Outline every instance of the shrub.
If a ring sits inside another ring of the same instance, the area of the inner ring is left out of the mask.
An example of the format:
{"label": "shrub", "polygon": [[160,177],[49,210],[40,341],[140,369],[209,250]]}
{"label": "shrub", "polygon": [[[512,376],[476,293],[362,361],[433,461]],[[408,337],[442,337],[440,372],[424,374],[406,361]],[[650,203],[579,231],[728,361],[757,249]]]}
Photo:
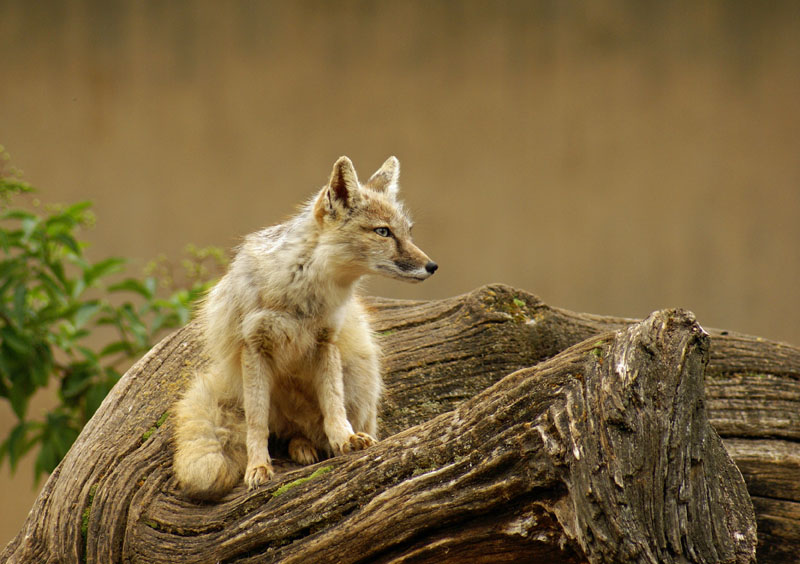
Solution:
{"label": "shrub", "polygon": [[[44,207],[32,196],[34,189],[22,180],[20,173],[9,165],[8,155],[0,146],[0,396],[9,402],[18,421],[0,446],[0,465],[7,458],[12,472],[25,454],[38,447],[34,471],[36,480],[56,467],[91,416],[131,362],[150,349],[164,331],[188,323],[194,304],[211,284],[210,277],[220,272],[225,260],[220,250],[187,247],[187,256],[181,264],[183,275],[178,277],[171,262],[162,257],[150,264],[142,277],[119,278],[127,262],[118,256],[92,262],[84,254],[87,243],[78,239],[79,232],[95,224],[90,202]],[[55,381],[58,405],[40,418],[30,416],[28,408],[32,396]]]}

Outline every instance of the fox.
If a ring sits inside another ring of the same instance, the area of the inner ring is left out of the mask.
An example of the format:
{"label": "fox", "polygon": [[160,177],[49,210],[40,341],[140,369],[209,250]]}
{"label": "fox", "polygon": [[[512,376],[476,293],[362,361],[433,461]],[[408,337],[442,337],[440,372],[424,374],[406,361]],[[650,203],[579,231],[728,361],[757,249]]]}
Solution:
{"label": "fox", "polygon": [[209,366],[197,372],[175,407],[173,470],[181,490],[194,499],[218,500],[243,480],[250,491],[269,482],[275,475],[267,443],[270,435],[288,442],[289,457],[298,464],[309,465],[327,457],[365,449],[377,443],[377,414],[382,388],[379,346],[371,328],[368,313],[359,296],[359,281],[366,275],[375,274],[413,283],[425,281],[439,268],[413,241],[411,217],[398,199],[399,159],[392,156],[362,185],[351,160],[343,155],[335,163],[327,183],[287,221],[245,236],[224,276],[206,295],[197,314],[199,333]]}

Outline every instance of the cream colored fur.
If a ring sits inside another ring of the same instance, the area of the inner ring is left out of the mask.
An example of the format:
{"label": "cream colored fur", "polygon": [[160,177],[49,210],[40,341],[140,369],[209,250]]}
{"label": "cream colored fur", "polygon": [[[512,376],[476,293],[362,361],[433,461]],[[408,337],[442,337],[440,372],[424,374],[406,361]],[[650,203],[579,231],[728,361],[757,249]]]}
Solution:
{"label": "cream colored fur", "polygon": [[357,283],[364,274],[377,273],[408,281],[423,281],[438,268],[411,240],[409,218],[396,198],[399,163],[393,156],[362,186],[348,157],[336,161],[329,182],[291,220],[246,236],[228,272],[208,295],[198,315],[211,364],[208,370],[198,374],[175,407],[175,474],[184,491],[192,497],[215,499],[227,492],[243,478],[250,489],[267,482],[274,475],[268,448],[269,434],[289,440],[289,455],[302,465],[315,462],[324,454],[338,454],[363,449],[375,443],[377,410],[381,389],[379,350],[371,331],[367,314],[357,296]]}

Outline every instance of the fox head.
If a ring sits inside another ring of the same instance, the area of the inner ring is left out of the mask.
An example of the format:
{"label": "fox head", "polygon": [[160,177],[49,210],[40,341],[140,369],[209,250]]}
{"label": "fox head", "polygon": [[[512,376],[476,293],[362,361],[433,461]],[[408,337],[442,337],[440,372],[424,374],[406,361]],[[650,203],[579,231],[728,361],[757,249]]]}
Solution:
{"label": "fox head", "polygon": [[420,282],[431,276],[439,266],[413,243],[411,235],[412,224],[401,203],[397,200],[399,169],[398,159],[392,156],[373,174],[365,184],[360,184],[354,166],[348,157],[342,156],[335,162],[328,184],[318,193],[313,206],[314,217],[321,232],[321,240],[330,252],[328,260],[335,261],[337,270],[356,276],[373,273],[411,282]]}

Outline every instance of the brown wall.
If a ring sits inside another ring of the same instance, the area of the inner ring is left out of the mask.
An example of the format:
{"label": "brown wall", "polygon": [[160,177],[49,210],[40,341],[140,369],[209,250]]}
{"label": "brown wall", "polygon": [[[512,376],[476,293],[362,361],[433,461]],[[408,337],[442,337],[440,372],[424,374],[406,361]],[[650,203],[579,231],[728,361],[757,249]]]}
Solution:
{"label": "brown wall", "polygon": [[[800,344],[800,4],[790,1],[765,4],[748,1],[622,2],[322,2],[141,2],[0,0],[0,139],[46,201],[94,200],[99,224],[87,234],[94,256],[123,255],[141,264],[160,253],[176,257],[186,243],[231,247],[240,235],[281,219],[325,180],[336,156],[350,154],[363,177],[393,153],[401,159],[403,191],[416,219],[415,239],[442,267],[434,278],[419,287],[377,280],[368,289],[387,296],[433,298],[459,293],[498,280],[536,292],[549,303],[575,310],[640,317],[659,307],[682,306],[694,310],[702,323]],[[3,468],[0,544],[15,534],[33,498],[27,467],[12,482]],[[0,404],[0,436],[11,428],[10,408]]]}

